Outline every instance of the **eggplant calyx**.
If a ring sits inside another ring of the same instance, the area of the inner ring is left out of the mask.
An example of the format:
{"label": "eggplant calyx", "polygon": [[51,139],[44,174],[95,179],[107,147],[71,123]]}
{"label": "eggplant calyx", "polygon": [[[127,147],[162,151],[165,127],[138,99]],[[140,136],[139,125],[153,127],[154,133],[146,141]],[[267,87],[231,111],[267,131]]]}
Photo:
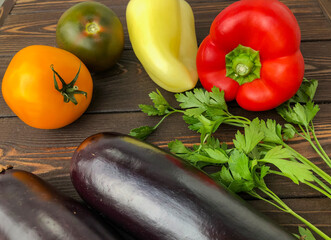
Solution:
{"label": "eggplant calyx", "polygon": [[0,165],[0,173],[4,173],[6,170],[11,169],[14,167],[11,165],[5,165],[7,166]]}

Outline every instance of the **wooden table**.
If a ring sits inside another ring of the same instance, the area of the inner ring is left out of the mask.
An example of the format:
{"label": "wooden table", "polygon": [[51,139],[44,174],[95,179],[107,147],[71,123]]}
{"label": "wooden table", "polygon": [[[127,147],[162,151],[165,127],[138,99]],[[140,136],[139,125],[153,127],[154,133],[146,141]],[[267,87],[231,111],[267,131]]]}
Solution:
{"label": "wooden table", "polygon": [[[156,123],[158,119],[145,116],[138,108],[138,104],[142,103],[149,104],[148,94],[158,87],[152,82],[135,56],[129,41],[126,27],[125,12],[126,6],[129,0],[99,0],[115,11],[123,23],[125,34],[125,49],[119,63],[112,69],[106,72],[93,75],[94,85],[94,95],[90,106],[85,114],[78,120],[72,124],[61,129],[53,130],[43,130],[31,128],[18,119],[8,107],[0,95],[0,164],[11,164],[18,168],[31,171],[48,181],[58,189],[67,195],[79,198],[72,186],[69,176],[69,162],[75,148],[87,137],[93,134],[104,131],[118,131],[124,133],[128,133],[130,129],[143,125]],[[282,0],[293,12],[299,23],[302,33],[302,44],[301,48],[305,59],[305,77],[319,79],[319,86],[315,100],[319,104],[321,109],[315,121],[318,136],[327,152],[331,153],[331,19],[331,0]],[[0,78],[1,80],[11,59],[16,52],[29,45],[38,44],[56,46],[55,39],[55,32],[57,21],[64,11],[79,1],[75,0],[69,1],[25,0],[5,0],[0,11]],[[269,177],[268,182],[269,186],[291,207],[326,233],[331,237],[331,201],[323,197],[318,193],[305,186],[296,185],[281,177]],[[169,118],[147,141],[166,149],[168,142],[176,138],[182,140],[188,145],[199,142],[199,136],[188,129],[179,115]],[[234,1],[222,0],[189,0],[195,14],[197,38],[199,44],[208,33],[211,22],[219,12]],[[258,200],[242,196],[257,209],[269,216],[288,230],[297,233],[297,226],[303,226],[296,219]],[[288,143],[330,174],[330,168],[313,152],[308,144],[299,138],[295,138]],[[231,103],[231,112],[252,118],[256,116],[279,119],[275,111],[256,113],[247,112],[241,109],[236,104]],[[225,126],[215,134],[223,141],[231,141],[238,128]],[[171,103],[175,102],[172,94],[162,90],[163,94]]]}

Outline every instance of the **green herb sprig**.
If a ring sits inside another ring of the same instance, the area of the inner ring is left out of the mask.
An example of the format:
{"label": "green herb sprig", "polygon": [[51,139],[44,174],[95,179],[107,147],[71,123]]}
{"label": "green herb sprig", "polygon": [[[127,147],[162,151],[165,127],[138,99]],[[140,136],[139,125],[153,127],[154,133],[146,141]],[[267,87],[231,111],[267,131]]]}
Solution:
{"label": "green herb sprig", "polygon": [[178,102],[181,109],[176,109],[170,105],[158,90],[149,94],[149,96],[153,103],[153,105],[140,104],[139,106],[141,110],[149,116],[164,116],[155,126],[144,126],[137,128],[131,130],[130,135],[142,140],[143,140],[156,130],[159,125],[169,116],[174,113],[182,113],[184,121],[188,124],[188,128],[201,134],[201,142],[203,142],[209,138],[219,127],[222,123],[242,127],[245,125],[250,123],[250,120],[244,117],[232,115],[228,110],[227,105],[224,99],[224,92],[220,92],[218,88],[214,88],[210,93],[202,89],[196,89],[184,93],[176,94],[175,97]]}
{"label": "green herb sprig", "polygon": [[[327,165],[331,168],[331,162],[330,158],[321,145],[316,135],[313,120],[316,115],[320,109],[318,105],[313,102],[313,99],[315,95],[318,84],[317,80],[309,80],[305,78],[299,91],[288,101],[277,108],[277,112],[289,123],[285,125],[286,129],[286,132],[292,134],[286,134],[287,138],[291,138],[296,134],[300,136],[309,142],[312,147],[320,157],[324,160]],[[299,130],[295,128],[292,124],[296,125],[299,129]],[[314,140],[313,142],[312,137]]]}
{"label": "green herb sprig", "polygon": [[[272,190],[268,188],[264,180],[267,175],[274,174],[289,178],[296,184],[306,184],[331,199],[331,177],[321,169],[284,142],[297,134],[308,137],[297,130],[293,125],[288,123],[283,126],[270,119],[265,121],[257,118],[252,121],[244,117],[232,115],[228,110],[224,97],[224,93],[214,87],[210,93],[202,89],[197,89],[183,93],[176,94],[175,98],[179,103],[180,110],[171,107],[158,90],[149,95],[155,105],[139,105],[142,111],[150,116],[164,116],[155,126],[145,126],[134,129],[129,134],[141,139],[145,139],[150,134],[170,115],[174,113],[183,113],[183,120],[188,124],[188,128],[201,134],[200,143],[190,148],[186,147],[180,140],[174,140],[168,144],[170,151],[203,171],[205,166],[218,166],[220,170],[209,175],[216,181],[236,193],[245,192],[256,198],[260,199],[295,217],[304,223],[312,230],[325,239],[331,239],[315,226],[289,208]],[[277,110],[286,120],[295,119],[292,123],[298,124],[312,130],[312,120],[320,108],[312,103],[306,102],[302,107],[292,107],[294,101],[298,105],[298,101],[311,100],[316,90],[316,82],[305,80],[303,86],[293,98]],[[226,124],[243,127],[243,131],[238,131],[233,142],[234,147],[229,148],[225,143],[221,143],[212,135],[222,124]],[[322,152],[317,144],[316,149]],[[318,177],[322,178],[326,183],[322,182]]]}

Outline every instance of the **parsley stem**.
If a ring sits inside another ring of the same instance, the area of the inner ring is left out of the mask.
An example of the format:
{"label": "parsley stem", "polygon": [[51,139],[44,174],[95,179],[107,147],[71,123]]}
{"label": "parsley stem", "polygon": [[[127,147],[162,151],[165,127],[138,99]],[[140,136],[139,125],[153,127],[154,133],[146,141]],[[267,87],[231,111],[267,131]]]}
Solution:
{"label": "parsley stem", "polygon": [[299,215],[291,209],[289,208],[288,214],[289,213],[293,216],[295,217],[302,222],[312,230],[324,239],[327,240],[331,240],[331,238],[328,236],[323,232],[319,229],[304,218]]}
{"label": "parsley stem", "polygon": [[[300,128],[303,134],[302,137],[307,140],[318,155],[325,161],[327,165],[331,168],[331,161],[330,159],[321,146],[315,134],[315,133],[314,129],[310,128],[311,127],[306,126],[306,130],[300,125],[298,125]],[[311,139],[311,135],[310,134],[311,132],[313,136],[316,143],[316,145],[315,145]],[[317,145],[317,147],[315,146]]]}
{"label": "parsley stem", "polygon": [[[316,190],[317,191],[318,191],[327,197],[331,199],[331,194],[330,194],[322,189],[307,181],[304,181],[303,183]],[[326,186],[325,186],[325,187],[329,188]]]}
{"label": "parsley stem", "polygon": [[248,125],[247,122],[237,119],[233,118],[228,118],[224,120],[224,123],[231,125],[234,124],[238,125],[242,127],[245,127],[243,126]]}
{"label": "parsley stem", "polygon": [[224,123],[230,125],[234,126],[243,127],[250,124],[251,122],[250,120],[244,117],[240,116],[236,116],[229,113],[228,114],[228,118],[227,116],[224,120]]}
{"label": "parsley stem", "polygon": [[264,198],[254,191],[250,191],[249,193],[248,191],[248,194],[256,198],[264,201],[268,203],[281,210],[282,211],[286,212],[286,209],[285,209],[273,202],[265,198]]}
{"label": "parsley stem", "polygon": [[[302,222],[312,230],[324,239],[327,240],[331,240],[331,238],[329,237],[323,232],[319,229],[304,218],[299,215],[295,212],[284,202],[274,193],[269,189],[265,187],[266,188],[259,187],[260,190],[268,196],[280,206],[276,207],[283,211],[288,213],[295,217]],[[266,199],[261,197],[260,199],[261,199],[267,202]],[[272,205],[276,206],[276,204],[274,204]]]}
{"label": "parsley stem", "polygon": [[314,177],[315,182],[325,189],[330,195],[331,193],[331,188],[326,185],[325,183],[315,176]]}
{"label": "parsley stem", "polygon": [[303,156],[294,149],[285,143],[283,142],[282,141],[281,145],[294,153],[294,156],[303,163],[311,168],[312,172],[313,171],[322,178],[328,183],[331,184],[331,176],[325,172],[309,160]]}
{"label": "parsley stem", "polygon": [[171,111],[162,117],[162,119],[152,128],[155,130],[168,116],[174,113],[183,113],[183,112],[182,110],[178,110],[174,109],[175,110]]}
{"label": "parsley stem", "polygon": [[[312,188],[321,193],[327,197],[331,199],[331,189],[327,186],[315,176],[314,177],[314,181],[318,184],[325,189],[326,190],[324,190],[317,186],[307,181],[303,181],[301,182]],[[281,172],[272,170],[269,170],[270,173],[278,175],[284,177],[289,177],[287,176]]]}
{"label": "parsley stem", "polygon": [[239,122],[244,124],[245,125],[249,125],[251,122],[252,121],[247,118],[242,116],[240,116],[232,115],[231,113],[227,112],[228,116],[228,120],[229,119],[233,120],[233,122]]}
{"label": "parsley stem", "polygon": [[326,158],[315,145],[311,140],[311,139],[308,138],[307,140],[315,151],[326,163],[330,168],[331,166],[331,162],[330,164],[327,158],[326,160]]}
{"label": "parsley stem", "polygon": [[[203,146],[203,145],[208,139],[211,135],[211,133],[207,133],[204,137],[202,135],[201,136],[201,141],[200,139],[201,142],[197,150],[198,154],[199,153]],[[202,136],[204,138],[202,140]]]}
{"label": "parsley stem", "polygon": [[327,153],[325,152],[318,139],[316,135],[314,127],[313,122],[311,122],[311,126],[309,126],[309,130],[310,130],[315,141],[317,146],[325,157],[326,159],[325,161],[330,168],[331,168],[331,160]]}

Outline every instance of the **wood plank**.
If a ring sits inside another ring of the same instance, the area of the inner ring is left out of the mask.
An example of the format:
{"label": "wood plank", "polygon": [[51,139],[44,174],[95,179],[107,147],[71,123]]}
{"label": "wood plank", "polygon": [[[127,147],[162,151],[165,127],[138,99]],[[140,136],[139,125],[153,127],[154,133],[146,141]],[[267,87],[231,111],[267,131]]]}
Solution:
{"label": "wood plank", "polygon": [[[308,198],[304,199],[288,199],[283,201],[297,213],[308,220],[322,231],[329,236],[331,236],[331,203],[330,199],[317,199],[315,198],[311,199]],[[307,227],[295,218],[273,207],[269,204],[265,204],[260,201],[248,201],[251,205],[276,222],[292,233],[298,233],[298,226],[305,227]],[[323,239],[315,234],[314,234],[317,240]]]}
{"label": "wood plank", "polygon": [[[1,54],[9,54],[16,48],[20,49],[28,45],[41,44],[53,46],[56,46],[56,41],[55,37],[56,27],[58,20],[63,12],[59,11],[54,12],[42,11],[42,12],[22,14],[16,15],[15,14],[8,16],[5,24],[0,29],[0,41],[5,44],[0,46],[0,50]],[[125,6],[118,6],[112,9],[119,17],[121,22],[122,22],[125,35],[125,48],[132,48],[128,37],[127,30],[125,22]]]}
{"label": "wood plank", "polygon": [[[148,117],[141,113],[118,113],[114,114],[86,114],[74,123],[61,129],[53,130],[45,130],[35,129],[28,126],[15,117],[11,118],[0,118],[0,134],[1,138],[0,147],[0,160],[2,164],[10,164],[23,169],[31,171],[48,179],[54,178],[67,177],[69,169],[70,159],[76,147],[87,137],[98,132],[109,131],[115,131],[123,133],[127,133],[133,128],[144,125],[154,125],[158,121],[158,117]],[[159,130],[154,133],[147,141],[167,150],[167,143],[175,139],[179,139],[189,146],[200,143],[199,135],[189,130],[179,114],[166,120]],[[282,197],[286,198],[299,197],[320,197],[321,194],[303,185],[298,186],[284,178],[274,176],[267,180],[271,188]],[[331,105],[323,105],[320,112],[317,117],[315,124],[318,137],[320,137],[321,143],[327,152],[331,153],[331,121],[328,114],[331,110]],[[296,138],[288,143],[305,156],[310,159],[318,166],[331,175],[331,170],[313,151],[309,145],[300,138]],[[222,126],[215,136],[230,145],[238,128],[227,126]],[[272,111],[266,115],[260,113],[259,117],[264,118],[278,118]],[[257,117],[249,113],[243,114],[243,110],[232,112],[237,115],[243,115],[250,118]],[[61,188],[67,189],[68,185],[64,184]]]}
{"label": "wood plank", "polygon": [[[107,131],[115,131],[127,133],[131,128],[156,122],[157,118],[149,118],[140,113],[119,113],[115,114],[86,114],[76,122],[67,127],[56,130],[42,130],[30,128],[15,118],[0,118],[0,133],[1,137],[0,148],[0,160],[2,164],[11,164],[20,169],[31,171],[40,176],[66,195],[80,199],[73,187],[69,177],[70,159],[76,147],[87,137],[98,132]],[[271,176],[266,179],[269,187],[289,204],[293,209],[319,227],[328,234],[331,234],[330,221],[330,212],[331,208],[329,199],[321,198],[320,194],[303,185],[296,185],[285,179],[279,177]],[[181,117],[177,115],[166,121],[157,132],[148,139],[149,142],[165,149],[168,142],[176,138],[181,140],[188,145],[199,142],[199,136],[188,130]],[[263,202],[252,199],[241,193],[242,198],[247,200],[257,209],[270,217],[275,221],[282,224],[289,231],[296,232],[299,224],[293,217],[269,206]],[[331,107],[322,105],[322,113],[316,121],[317,132],[323,145],[329,153],[331,149],[331,120],[321,116],[328,117]],[[331,174],[330,170],[316,155],[307,144],[299,139],[295,139],[290,142],[292,147],[299,150],[319,166]],[[215,136],[226,142],[230,142],[236,131],[234,127],[224,126]],[[271,117],[272,113],[265,115]]]}
{"label": "wood plank", "polygon": [[[22,5],[18,2],[13,11],[12,15],[8,16],[6,23],[0,30],[0,41],[5,43],[0,45],[0,54],[11,54],[19,49],[31,44],[42,44],[55,46],[55,32],[57,21],[66,8],[58,10],[55,6],[65,3],[67,7],[71,6],[77,2],[67,1],[51,2],[37,1],[24,1],[23,7],[25,6],[21,12],[14,12],[19,10]],[[302,31],[302,38],[304,41],[317,40],[331,40],[331,24],[325,17],[316,0],[304,1],[292,1],[284,2],[287,3],[297,18]],[[197,39],[199,44],[208,34],[210,26],[215,16],[230,3],[224,0],[217,2],[192,2],[191,4],[195,15]],[[123,25],[125,34],[125,48],[130,50],[131,46],[128,36],[126,25],[125,14],[126,6],[118,3],[111,7],[119,17]],[[28,11],[26,4],[28,4],[35,12]],[[48,9],[43,9],[43,7]]]}
{"label": "wood plank", "polygon": [[[138,111],[138,104],[144,103],[149,104],[148,94],[152,91],[159,87],[149,78],[142,66],[134,54],[132,50],[125,50],[118,64],[112,69],[106,72],[93,75],[94,83],[94,94],[88,113],[105,112],[134,111]],[[324,41],[320,42],[306,42],[302,43],[302,50],[305,60],[306,66],[306,77],[319,79],[319,85],[315,100],[318,102],[331,102],[331,95],[329,94],[331,90],[330,80],[331,74],[331,41]],[[0,117],[9,116],[15,116],[7,106],[3,99],[2,94],[0,94]],[[2,79],[12,56],[0,56],[0,79]],[[162,91],[165,97],[170,99],[173,104],[173,93]],[[235,107],[236,104],[229,104]],[[131,96],[135,96],[133,101]]]}
{"label": "wood plank", "polygon": [[0,27],[2,26],[7,16],[12,9],[15,3],[15,0],[0,0]]}
{"label": "wood plank", "polygon": [[[14,10],[13,14],[23,14],[35,12],[48,11],[48,12],[53,11],[64,11],[72,6],[76,4],[85,1],[83,0],[57,1],[28,0],[18,0]],[[309,12],[314,11],[319,7],[317,0],[281,0],[284,4],[288,6],[291,10],[295,12],[294,8],[303,9],[308,8]],[[231,4],[238,0],[185,0],[191,5],[208,5],[219,6],[216,10],[220,11]],[[99,0],[97,1],[106,5],[110,8],[121,6],[127,6],[129,0]]]}
{"label": "wood plank", "polygon": [[[76,122],[66,127],[56,130],[43,130],[31,128],[20,121],[10,110],[0,95],[0,160],[2,164],[12,164],[16,167],[33,172],[42,177],[68,196],[80,199],[73,187],[69,175],[70,159],[76,147],[87,137],[98,132],[107,131],[115,131],[126,133],[132,128],[147,124],[151,125],[156,123],[159,118],[148,117],[138,111],[137,104],[142,103],[150,103],[147,94],[157,88],[147,75],[131,49],[127,34],[125,18],[125,8],[128,0],[99,0],[114,9],[119,16],[125,28],[126,48],[120,61],[114,68],[106,72],[92,75],[95,83],[93,100],[87,112]],[[306,77],[317,78],[320,82],[316,99],[320,104],[321,110],[316,119],[315,123],[316,131],[326,152],[331,153],[331,121],[330,114],[331,110],[330,83],[331,72],[330,68],[331,58],[331,24],[322,11],[319,1],[326,2],[330,0],[281,0],[293,11],[299,22],[302,32],[303,43],[301,48],[305,58],[306,70]],[[17,4],[0,29],[0,80],[2,78],[11,58],[19,49],[32,44],[40,44],[56,46],[55,39],[56,23],[62,12],[81,0],[60,1],[40,0],[17,0]],[[266,180],[269,187],[282,198],[294,210],[331,236],[331,200],[322,197],[319,193],[304,185],[297,185],[284,178],[277,176],[268,176]],[[190,146],[199,142],[199,135],[188,130],[180,115],[176,115],[167,120],[147,141],[165,149],[168,142],[177,138]],[[208,33],[210,24],[219,11],[234,1],[220,0],[188,0],[194,10],[199,43]],[[253,199],[245,194],[240,195],[255,207],[291,232],[297,233],[297,226],[301,224],[293,217],[280,211],[261,201]],[[299,138],[295,138],[288,143],[331,175],[331,169],[317,156],[306,142]],[[255,113],[242,110],[236,104],[230,103],[232,113],[239,115],[243,115],[251,119],[257,116],[264,118],[276,118],[282,122],[275,112],[271,111]],[[224,125],[215,135],[223,141],[230,144],[237,128]],[[163,94],[173,105],[175,102],[172,93],[161,90]]]}
{"label": "wood plank", "polygon": [[319,2],[322,9],[326,17],[330,20],[331,20],[331,0],[318,0],[318,2]]}

